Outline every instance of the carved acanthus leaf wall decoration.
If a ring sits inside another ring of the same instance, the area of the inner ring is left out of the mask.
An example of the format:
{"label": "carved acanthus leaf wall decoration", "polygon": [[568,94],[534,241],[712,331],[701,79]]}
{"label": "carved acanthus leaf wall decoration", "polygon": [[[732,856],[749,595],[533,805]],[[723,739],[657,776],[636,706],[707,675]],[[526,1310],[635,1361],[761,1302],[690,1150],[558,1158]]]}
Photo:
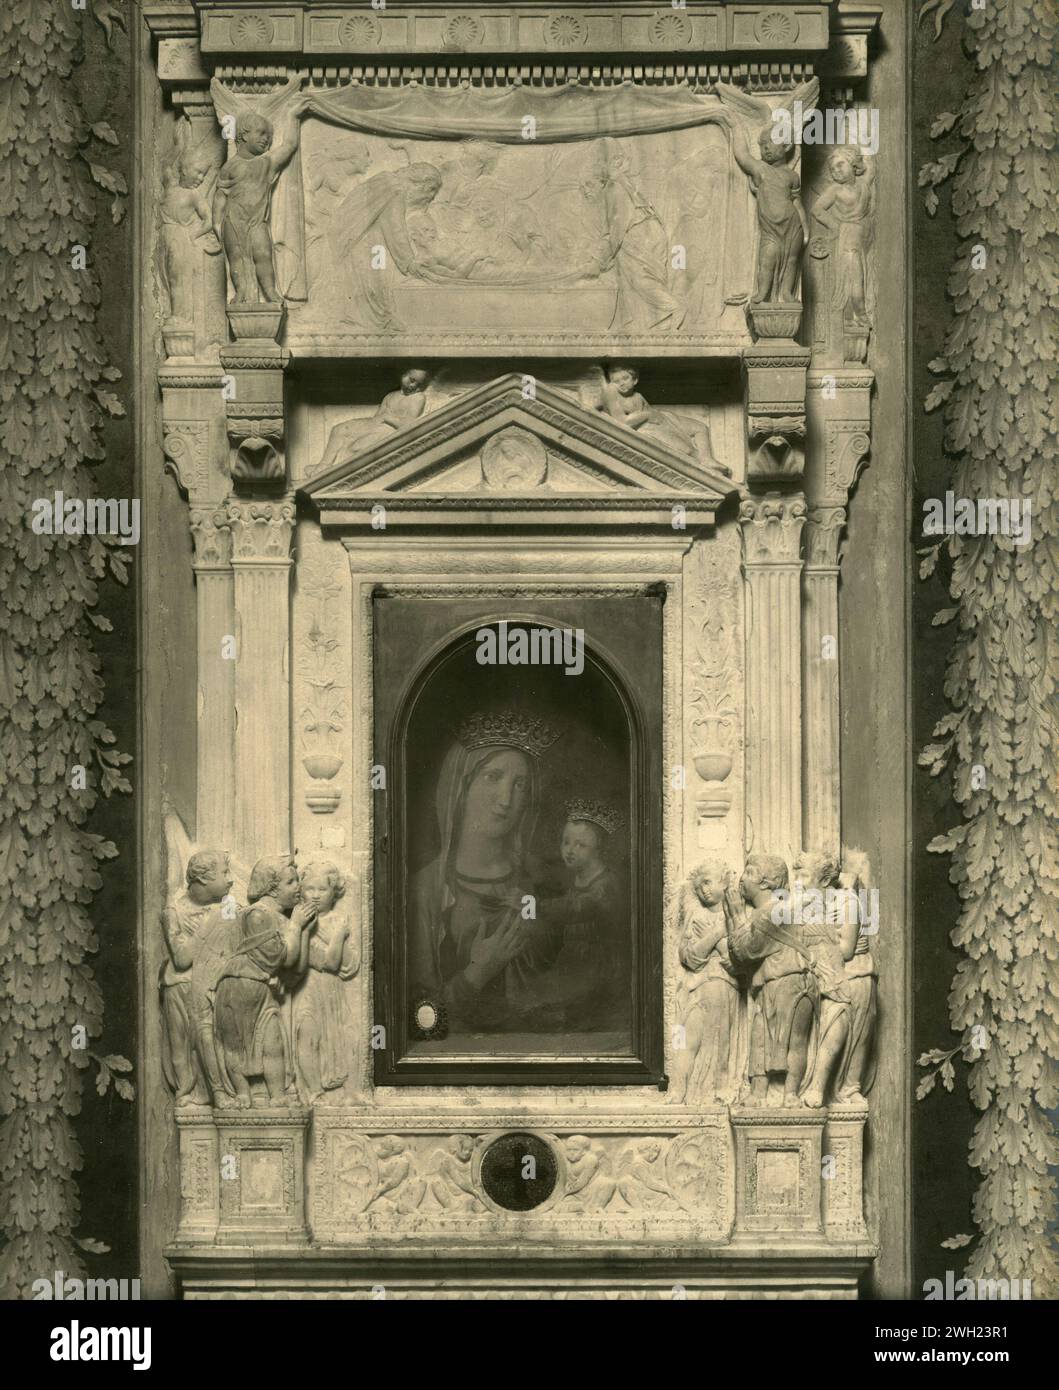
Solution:
{"label": "carved acanthus leaf wall decoration", "polygon": [[[927,848],[953,857],[950,875],[963,904],[950,940],[963,954],[948,998],[952,1027],[960,1036],[971,1101],[979,1112],[969,1158],[982,1177],[972,1208],[979,1239],[965,1269],[971,1279],[1031,1280],[1034,1299],[1054,1298],[1059,1287],[1053,1232],[1056,1204],[1054,1133],[1047,1113],[1056,1106],[1054,1013],[1055,981],[1045,962],[1055,959],[1059,905],[1054,868],[1058,813],[1056,720],[1043,714],[1055,704],[1054,632],[1059,616],[1059,582],[1050,560],[1059,534],[1059,507],[1055,486],[1059,456],[1054,416],[1045,409],[1058,387],[1055,356],[1045,325],[1059,307],[1055,283],[1044,270],[1059,235],[1059,186],[1053,136],[1055,13],[1031,0],[970,11],[965,42],[973,64],[960,112],[936,123],[937,135],[958,132],[954,151],[921,171],[931,213],[939,206],[935,188],[952,176],[961,247],[949,281],[955,307],[942,355],[929,366],[945,379],[929,394],[927,409],[944,405],[946,450],[953,459],[952,490],[958,498],[1036,498],[1030,543],[1016,550],[1004,535],[947,536],[940,543],[953,563],[949,591],[958,620],[944,691],[951,707],[919,760],[936,775],[947,769],[962,819]],[[927,0],[921,13],[936,10],[938,31],[951,4]],[[920,1057],[922,1067],[953,1056],[937,1049]],[[937,551],[932,548],[922,568],[924,577],[934,569]],[[934,1070],[919,1085],[924,1096],[938,1074]],[[985,253],[983,270],[971,263],[978,251]],[[989,770],[984,784],[974,775],[977,766]]]}

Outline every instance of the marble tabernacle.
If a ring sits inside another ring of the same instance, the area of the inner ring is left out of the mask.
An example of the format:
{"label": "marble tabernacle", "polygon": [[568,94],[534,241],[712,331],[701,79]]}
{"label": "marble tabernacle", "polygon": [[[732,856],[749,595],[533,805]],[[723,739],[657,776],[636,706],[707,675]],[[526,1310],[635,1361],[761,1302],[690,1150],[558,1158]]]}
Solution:
{"label": "marble tabernacle", "polygon": [[[900,572],[879,556],[904,523],[899,330],[878,280],[901,240],[903,90],[900,4],[799,3],[299,3],[144,3],[147,51],[144,357],[159,389],[147,643],[165,651],[166,688],[147,686],[148,753],[160,790],[147,814],[142,1001],[147,1048],[144,1269],[189,1297],[825,1297],[896,1286],[907,1255],[903,772],[878,755],[881,740],[902,738]],[[802,142],[803,121],[823,106],[848,114],[880,107],[890,144]]]}

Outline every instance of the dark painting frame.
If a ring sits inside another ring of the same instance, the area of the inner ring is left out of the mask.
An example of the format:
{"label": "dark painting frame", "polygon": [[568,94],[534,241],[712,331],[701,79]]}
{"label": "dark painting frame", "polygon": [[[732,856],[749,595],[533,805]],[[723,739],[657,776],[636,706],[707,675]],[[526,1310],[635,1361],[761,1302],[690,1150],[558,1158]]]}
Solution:
{"label": "dark painting frame", "polygon": [[[373,1050],[375,1085],[652,1085],[664,1089],[662,970],[663,916],[662,851],[662,678],[664,585],[654,584],[607,593],[515,597],[500,593],[469,598],[446,593],[402,592],[398,586],[376,586],[372,596],[374,762],[386,769],[386,787],[374,790],[374,970],[375,1022],[384,1024],[384,1046]],[[406,891],[410,859],[408,731],[414,712],[442,665],[471,644],[482,627],[502,620],[514,625],[584,629],[586,665],[610,683],[625,712],[630,736],[628,811],[632,840],[639,848],[629,874],[629,898],[633,915],[631,977],[632,1001],[630,1048],[609,1056],[416,1055],[417,1032],[409,1003]]]}

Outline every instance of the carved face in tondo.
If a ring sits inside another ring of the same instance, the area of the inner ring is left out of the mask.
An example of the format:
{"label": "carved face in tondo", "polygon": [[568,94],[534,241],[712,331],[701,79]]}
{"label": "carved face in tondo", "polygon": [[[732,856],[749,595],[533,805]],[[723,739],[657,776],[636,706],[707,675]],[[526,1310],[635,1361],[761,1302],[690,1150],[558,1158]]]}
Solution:
{"label": "carved face in tondo", "polygon": [[462,840],[477,838],[489,841],[503,841],[516,831],[528,804],[531,786],[531,772],[528,754],[518,749],[498,749],[479,765],[465,793],[461,833]]}

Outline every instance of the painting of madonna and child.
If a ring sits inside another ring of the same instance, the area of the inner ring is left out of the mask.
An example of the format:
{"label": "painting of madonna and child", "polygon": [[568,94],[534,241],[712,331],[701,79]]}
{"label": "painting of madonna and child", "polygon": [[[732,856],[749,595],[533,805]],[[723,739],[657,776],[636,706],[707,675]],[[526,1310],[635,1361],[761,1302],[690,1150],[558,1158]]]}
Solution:
{"label": "painting of madonna and child", "polygon": [[[593,659],[587,638],[569,662],[518,665],[479,660],[488,646],[479,628],[479,640],[459,643],[419,688],[403,727],[398,796],[398,863],[404,870],[394,892],[408,1057],[428,1059],[632,1059],[640,1050],[643,989],[642,931],[648,897],[642,868],[648,832],[636,805],[645,784],[630,700],[616,673]],[[519,630],[513,622],[492,625],[503,641]]]}

